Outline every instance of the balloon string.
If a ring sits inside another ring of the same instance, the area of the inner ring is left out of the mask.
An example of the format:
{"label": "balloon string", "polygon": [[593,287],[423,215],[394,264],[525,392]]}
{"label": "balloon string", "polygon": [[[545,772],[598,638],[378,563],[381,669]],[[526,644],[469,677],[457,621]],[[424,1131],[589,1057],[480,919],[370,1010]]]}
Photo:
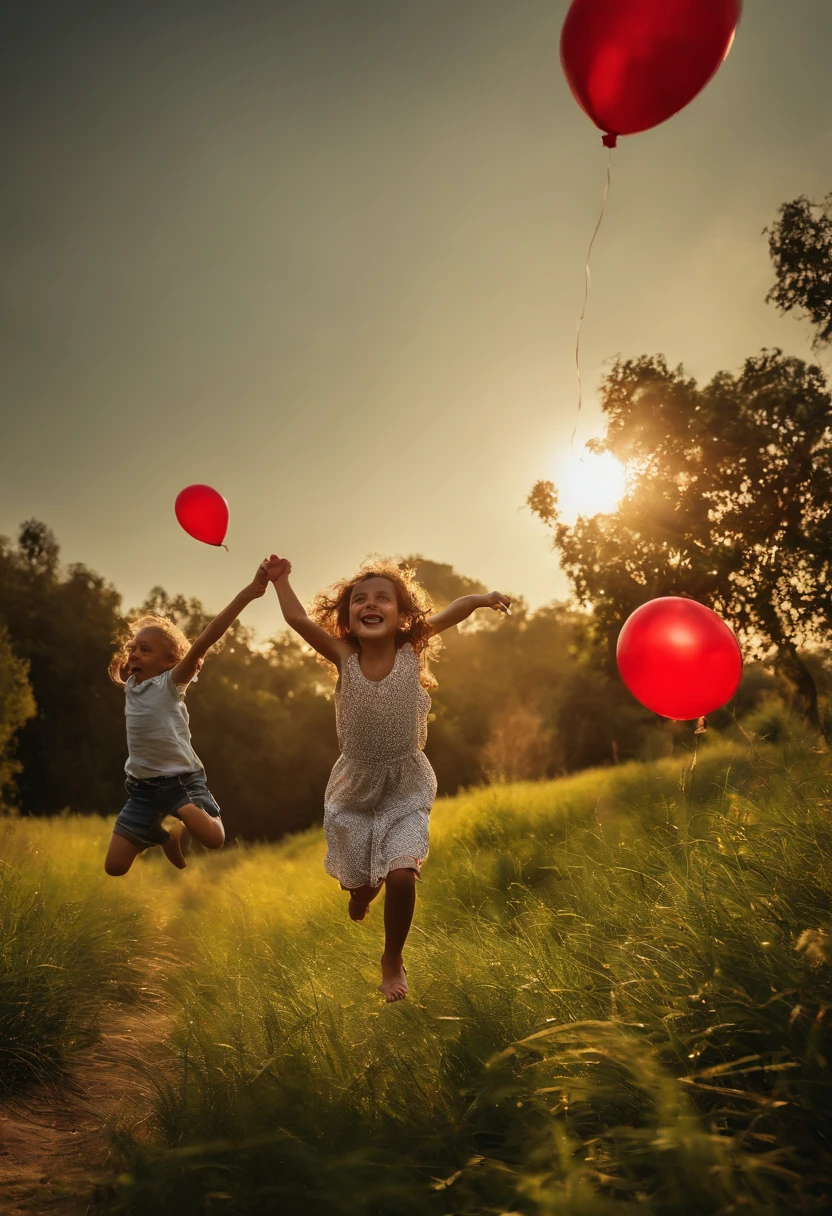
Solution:
{"label": "balloon string", "polygon": [[696,722],[694,733],[694,745],[692,761],[688,772],[691,778],[690,789],[687,799],[688,807],[692,803],[695,780],[699,737],[706,732],[707,728],[706,720],[703,715]]}
{"label": "balloon string", "polygon": [[577,416],[570,442],[570,446],[574,455],[574,442],[578,427],[578,423],[582,407],[582,380],[580,362],[580,342],[582,326],[586,313],[591,282],[591,275],[590,264],[593,247],[605,214],[611,183],[611,163],[612,147],[610,146],[608,152],[606,170],[606,178],[600,213],[588,247],[585,269],[585,289],[582,307],[577,324],[575,355],[576,370],[578,385],[578,393]]}

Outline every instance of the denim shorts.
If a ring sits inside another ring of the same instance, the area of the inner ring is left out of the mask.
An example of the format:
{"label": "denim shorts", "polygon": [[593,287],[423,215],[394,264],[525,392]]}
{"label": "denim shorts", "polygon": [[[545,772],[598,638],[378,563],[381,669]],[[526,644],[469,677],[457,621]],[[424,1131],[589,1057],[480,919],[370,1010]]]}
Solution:
{"label": "denim shorts", "polygon": [[129,776],[125,782],[128,799],[117,818],[113,831],[141,848],[164,843],[170,834],[160,824],[167,815],[178,816],[178,811],[190,803],[202,808],[212,817],[220,817],[220,808],[207,787],[204,769],[196,771],[147,779],[140,779]]}

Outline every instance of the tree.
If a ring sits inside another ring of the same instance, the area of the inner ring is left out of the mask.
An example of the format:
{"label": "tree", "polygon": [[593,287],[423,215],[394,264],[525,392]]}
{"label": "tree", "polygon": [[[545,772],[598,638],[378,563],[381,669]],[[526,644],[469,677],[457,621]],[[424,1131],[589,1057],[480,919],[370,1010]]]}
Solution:
{"label": "tree", "polygon": [[0,625],[0,801],[21,767],[16,758],[14,745],[15,737],[28,720],[34,716],[36,711],[35,703],[28,677],[28,664],[14,653],[7,629]]}
{"label": "tree", "polygon": [[53,532],[45,524],[35,519],[29,519],[22,524],[19,531],[18,542],[19,552],[33,570],[43,575],[53,575],[58,565],[59,547]]}
{"label": "tree", "polygon": [[770,252],[777,276],[777,282],[766,298],[784,312],[796,310],[806,315],[816,331],[814,342],[816,348],[829,343],[832,338],[832,192],[819,204],[813,204],[804,195],[780,207],[779,219],[768,232]]}
{"label": "tree", "polygon": [[[207,626],[212,618],[198,599],[180,594],[171,597],[162,587],[157,585],[152,588],[142,605],[129,614],[131,618],[151,613],[166,617],[175,623],[190,641],[194,641]],[[231,629],[235,629],[240,625],[238,620]]]}
{"label": "tree", "polygon": [[549,733],[544,727],[540,713],[527,705],[516,703],[499,709],[494,716],[489,737],[482,751],[482,766],[491,782],[511,782],[535,780],[546,776],[550,761],[551,741]]}
{"label": "tree", "polygon": [[32,519],[22,524],[16,548],[0,537],[0,625],[6,625],[17,656],[26,661],[38,711],[20,732],[18,751],[23,770],[18,781],[21,805],[27,813],[49,813],[70,806],[82,811],[109,812],[123,803],[123,777],[115,757],[124,750],[123,701],[106,674],[117,626],[120,596],[105,580],[81,564],[60,568],[58,544],[48,526]]}
{"label": "tree", "polygon": [[825,379],[820,369],[774,350],[749,359],[738,376],[720,372],[704,389],[659,357],[617,361],[602,384],[601,401],[608,428],[596,450],[612,452],[629,470],[628,490],[616,513],[580,519],[570,528],[558,518],[556,489],[551,482],[538,482],[527,500],[532,510],[552,528],[554,545],[581,604],[591,606],[597,637],[610,665],[618,632],[629,613],[641,603],[660,595],[687,595],[713,607],[730,621],[755,656],[770,654],[794,684],[807,720],[819,726],[816,686],[799,648],[828,641],[832,627],[832,535],[832,412]]}
{"label": "tree", "polygon": [[437,610],[443,608],[455,599],[472,594],[484,594],[487,589],[484,584],[479,581],[460,574],[450,564],[434,562],[419,555],[413,555],[403,559],[401,565],[413,569],[419,582],[429,593]]}
{"label": "tree", "polygon": [[[28,520],[16,546],[0,536],[0,628],[6,627],[16,657],[7,656],[0,639],[0,780],[16,762],[7,743],[27,715],[16,746],[23,766],[18,783],[22,809],[29,814],[48,814],[66,808],[115,815],[122,803],[125,742],[123,693],[108,679],[107,666],[124,622],[117,591],[84,565],[61,566],[57,542],[45,524]],[[489,774],[539,776],[590,763],[609,763],[615,754],[638,755],[646,713],[632,726],[632,705],[624,713],[606,681],[591,683],[582,671],[584,657],[575,655],[582,615],[558,604],[530,613],[519,597],[508,620],[481,612],[478,627],[446,631],[437,673],[441,687],[434,694],[428,749],[444,794],[485,780]],[[334,684],[307,646],[288,630],[262,646],[239,620],[212,652],[188,701],[196,751],[206,763],[210,784],[224,811],[229,838],[274,839],[320,822],[325,786],[338,750],[332,701]],[[198,600],[154,587],[137,614],[153,610],[171,618],[194,639],[212,616]],[[485,590],[481,583],[456,573],[450,565],[412,558],[439,607],[459,595]],[[21,681],[28,669],[37,713]]]}

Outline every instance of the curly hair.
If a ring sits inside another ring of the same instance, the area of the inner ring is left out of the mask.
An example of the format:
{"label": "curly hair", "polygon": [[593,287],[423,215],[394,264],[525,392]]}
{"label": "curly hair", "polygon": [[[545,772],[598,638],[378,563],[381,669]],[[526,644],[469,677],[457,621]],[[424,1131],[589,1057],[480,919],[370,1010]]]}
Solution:
{"label": "curly hair", "polygon": [[111,660],[108,670],[110,677],[117,685],[122,686],[126,683],[125,669],[128,657],[129,646],[140,630],[150,627],[163,636],[168,646],[170,656],[174,664],[182,659],[190,647],[190,643],[176,624],[167,618],[154,613],[148,613],[127,622],[127,629],[118,640],[118,647]]}
{"label": "curly hair", "polygon": [[358,651],[360,644],[350,633],[349,614],[351,595],[357,584],[371,578],[385,578],[394,585],[399,610],[407,619],[404,627],[397,635],[396,643],[397,649],[409,642],[420,660],[420,682],[426,688],[436,688],[437,683],[430,670],[430,661],[436,658],[440,643],[432,633],[427,617],[433,612],[433,603],[429,594],[416,578],[415,571],[390,559],[367,559],[353,578],[340,581],[327,591],[318,594],[313,602],[309,616],[333,637],[353,644]]}

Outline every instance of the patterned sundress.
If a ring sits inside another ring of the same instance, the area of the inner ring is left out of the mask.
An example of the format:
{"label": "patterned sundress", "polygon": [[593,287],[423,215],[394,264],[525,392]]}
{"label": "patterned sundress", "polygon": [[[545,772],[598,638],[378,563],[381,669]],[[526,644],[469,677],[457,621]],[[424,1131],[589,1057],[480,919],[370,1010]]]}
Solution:
{"label": "patterned sundress", "polygon": [[336,724],[341,754],[334,765],[325,793],[324,829],[328,848],[324,869],[346,889],[380,885],[392,869],[411,868],[418,873],[428,853],[430,812],[436,793],[436,777],[424,752],[431,699],[420,683],[419,659],[408,642],[398,649],[392,671],[381,681],[371,681],[362,674],[357,654],[350,655],[342,666],[335,694]]}

